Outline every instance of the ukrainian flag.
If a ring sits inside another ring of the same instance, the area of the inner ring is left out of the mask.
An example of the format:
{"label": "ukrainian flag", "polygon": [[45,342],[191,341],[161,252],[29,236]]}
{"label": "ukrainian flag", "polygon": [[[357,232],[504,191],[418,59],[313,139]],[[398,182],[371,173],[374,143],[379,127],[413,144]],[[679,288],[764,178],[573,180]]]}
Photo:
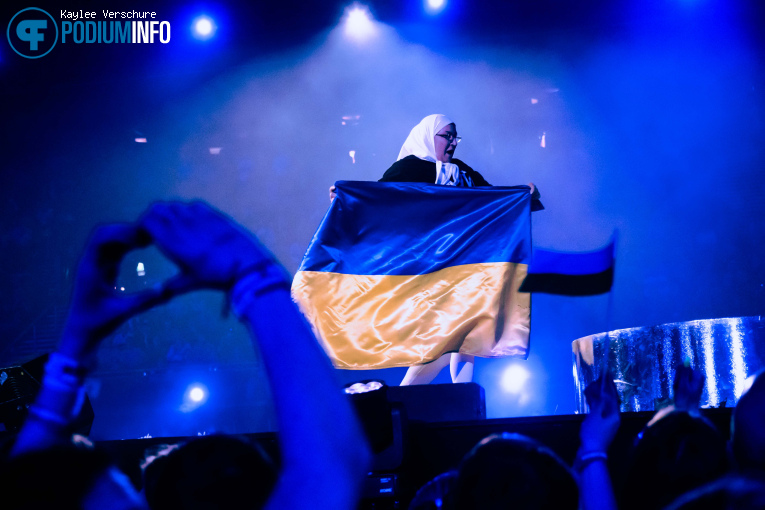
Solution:
{"label": "ukrainian flag", "polygon": [[517,292],[526,275],[531,252],[530,201],[529,186],[478,188],[462,188],[416,183],[390,183],[339,181],[335,184],[337,196],[317,230],[292,284],[292,295],[336,367],[347,369],[371,369],[409,366],[431,362],[447,352],[458,352],[483,357],[528,356],[531,294]]}

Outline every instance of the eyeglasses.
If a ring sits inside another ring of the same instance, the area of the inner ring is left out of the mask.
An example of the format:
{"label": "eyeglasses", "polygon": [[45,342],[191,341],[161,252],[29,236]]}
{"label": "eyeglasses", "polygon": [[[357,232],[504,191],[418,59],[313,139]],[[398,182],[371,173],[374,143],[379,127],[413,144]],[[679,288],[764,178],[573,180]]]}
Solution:
{"label": "eyeglasses", "polygon": [[438,134],[435,136],[439,136],[445,138],[450,144],[454,141],[456,141],[456,143],[460,143],[462,139],[462,137],[451,135],[453,134],[447,133],[445,134]]}

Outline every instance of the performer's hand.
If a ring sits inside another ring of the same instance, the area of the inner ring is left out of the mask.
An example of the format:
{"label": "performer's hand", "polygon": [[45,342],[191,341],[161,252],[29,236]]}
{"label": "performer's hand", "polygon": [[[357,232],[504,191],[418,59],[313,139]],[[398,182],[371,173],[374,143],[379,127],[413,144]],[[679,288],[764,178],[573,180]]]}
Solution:
{"label": "performer's hand", "polygon": [[335,185],[333,185],[329,188],[329,192],[330,202],[332,202],[336,197],[336,189]]}
{"label": "performer's hand", "polygon": [[673,385],[675,410],[693,412],[698,411],[705,380],[704,375],[700,372],[695,370],[689,366],[681,365],[676,371]]}
{"label": "performer's hand", "polygon": [[140,220],[140,224],[163,254],[180,267],[181,273],[166,283],[166,288],[174,294],[201,288],[229,290],[238,279],[259,267],[276,264],[268,251],[248,232],[228,217],[204,203],[198,201],[193,203],[170,202],[159,202],[152,205]]}
{"label": "performer's hand", "polygon": [[161,289],[152,289],[137,293],[126,294],[116,289],[116,282],[120,263],[124,256],[131,250],[149,245],[149,238],[134,224],[111,224],[99,227],[94,230],[87,244],[78,268],[68,318],[65,326],[59,351],[72,359],[87,362],[94,362],[95,353],[101,340],[131,316],[148,309],[166,300],[169,296]]}
{"label": "performer's hand", "polygon": [[602,377],[591,383],[585,390],[585,395],[591,412],[585,417],[580,430],[581,450],[589,452],[606,452],[614,438],[619,427],[620,421],[618,393],[612,377],[609,372],[605,378]]}
{"label": "performer's hand", "polygon": [[539,200],[541,196],[541,194],[537,188],[536,187],[534,183],[530,182],[528,184],[531,189],[530,190],[532,200]]}

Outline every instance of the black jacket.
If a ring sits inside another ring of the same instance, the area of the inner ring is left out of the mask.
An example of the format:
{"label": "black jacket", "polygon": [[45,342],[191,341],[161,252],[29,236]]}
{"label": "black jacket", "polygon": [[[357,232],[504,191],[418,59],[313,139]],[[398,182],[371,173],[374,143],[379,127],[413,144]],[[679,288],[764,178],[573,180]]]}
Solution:
{"label": "black jacket", "polygon": [[[436,163],[420,159],[413,155],[411,155],[393,163],[378,182],[418,182],[434,184],[436,180]],[[475,186],[491,186],[483,177],[480,173],[474,170],[459,159],[453,159],[452,163],[456,164],[472,181]]]}
{"label": "black jacket", "polygon": [[[378,182],[417,182],[435,184],[436,176],[436,163],[420,159],[413,155],[410,155],[394,163],[386,171],[383,176]],[[452,163],[456,164],[472,181],[475,187],[486,186],[492,186],[483,177],[480,173],[474,170],[459,159],[453,159]],[[545,209],[539,199],[538,189],[532,197],[531,206],[531,212]]]}

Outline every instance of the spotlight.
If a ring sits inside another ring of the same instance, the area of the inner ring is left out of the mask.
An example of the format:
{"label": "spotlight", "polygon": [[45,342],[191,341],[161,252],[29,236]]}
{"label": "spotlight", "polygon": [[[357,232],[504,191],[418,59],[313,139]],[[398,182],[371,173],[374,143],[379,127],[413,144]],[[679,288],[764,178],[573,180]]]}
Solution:
{"label": "spotlight", "polygon": [[351,395],[357,394],[366,393],[377,390],[384,387],[386,385],[382,382],[373,380],[371,381],[367,381],[354,383],[349,385],[344,388],[345,393]]}
{"label": "spotlight", "polygon": [[194,37],[201,40],[205,40],[211,38],[214,34],[217,28],[217,27],[212,19],[203,15],[196,18],[193,23],[193,33]]}
{"label": "spotlight", "polygon": [[430,13],[433,14],[440,12],[444,7],[447,1],[443,0],[426,0],[425,3],[426,10]]}
{"label": "spotlight", "polygon": [[520,393],[523,389],[524,386],[530,375],[527,369],[518,364],[511,364],[505,371],[502,377],[501,382],[502,388],[509,393]]}
{"label": "spotlight", "polygon": [[183,412],[191,412],[205,403],[209,397],[209,393],[207,389],[204,385],[197,383],[189,385],[186,390],[180,410]]}
{"label": "spotlight", "polygon": [[354,4],[347,12],[345,24],[345,32],[348,37],[360,41],[368,38],[374,34],[375,30],[374,24],[367,8],[359,5]]}
{"label": "spotlight", "polygon": [[189,393],[189,397],[192,401],[197,402],[201,402],[204,398],[205,395],[204,390],[198,387],[194,387]]}

